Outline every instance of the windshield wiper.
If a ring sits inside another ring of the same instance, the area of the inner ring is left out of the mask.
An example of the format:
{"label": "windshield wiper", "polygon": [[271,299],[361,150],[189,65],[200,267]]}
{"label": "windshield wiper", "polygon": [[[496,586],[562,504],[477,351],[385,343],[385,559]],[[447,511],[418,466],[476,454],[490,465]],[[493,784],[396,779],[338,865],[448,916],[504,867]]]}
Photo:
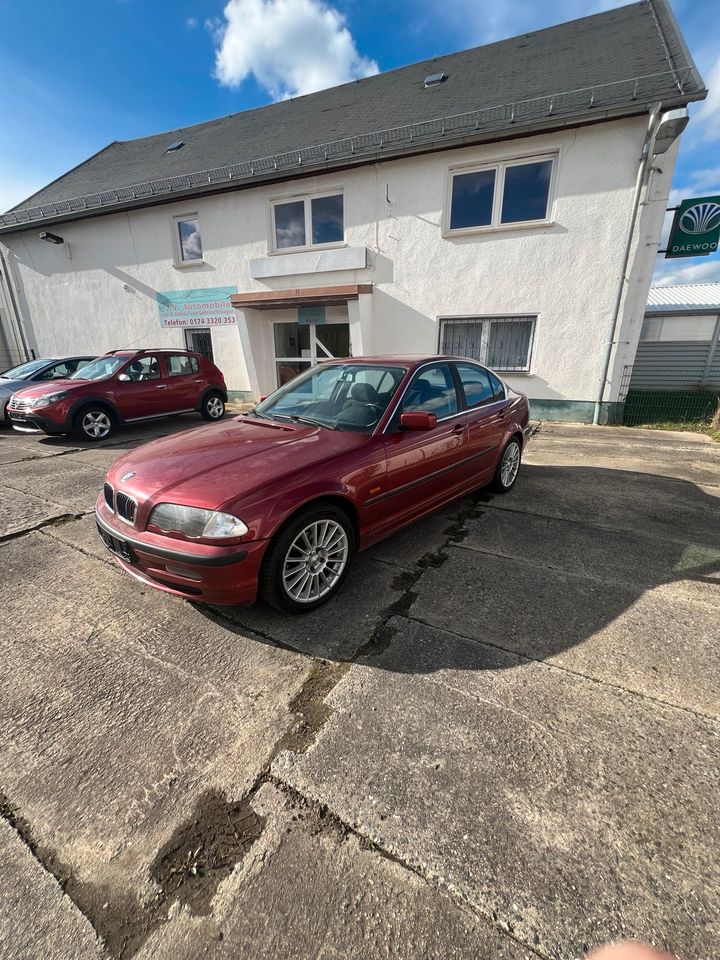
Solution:
{"label": "windshield wiper", "polygon": [[276,419],[267,414],[259,412],[255,409],[247,411],[242,415],[246,416],[251,415],[258,418],[273,421]]}
{"label": "windshield wiper", "polygon": [[310,425],[322,427],[334,430],[339,430],[338,426],[313,419],[309,417],[302,416],[295,414],[283,414],[279,415],[297,423],[304,423]]}

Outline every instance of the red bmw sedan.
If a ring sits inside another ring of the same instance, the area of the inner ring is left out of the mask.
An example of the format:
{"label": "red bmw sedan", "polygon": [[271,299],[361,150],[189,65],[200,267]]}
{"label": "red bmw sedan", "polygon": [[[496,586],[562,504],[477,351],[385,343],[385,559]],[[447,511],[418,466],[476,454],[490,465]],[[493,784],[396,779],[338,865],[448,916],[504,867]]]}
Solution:
{"label": "red bmw sedan", "polygon": [[149,443],[120,457],[112,466],[95,508],[99,534],[125,570],[148,585],[189,599],[214,604],[253,603],[259,595],[276,608],[291,612],[310,611],[330,598],[342,585],[356,553],[452,500],[488,484],[502,494],[513,487],[530,430],[528,401],[488,369],[467,358],[388,356],[331,361],[311,368],[272,394],[250,412],[209,428],[203,427]]}

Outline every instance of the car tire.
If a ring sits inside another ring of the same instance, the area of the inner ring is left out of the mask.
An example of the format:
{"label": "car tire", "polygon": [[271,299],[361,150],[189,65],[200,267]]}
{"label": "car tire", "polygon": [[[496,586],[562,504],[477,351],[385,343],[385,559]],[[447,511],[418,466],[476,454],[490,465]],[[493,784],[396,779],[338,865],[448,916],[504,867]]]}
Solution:
{"label": "car tire", "polygon": [[74,431],[77,436],[85,440],[96,442],[107,439],[113,432],[115,425],[115,418],[105,406],[90,404],[81,408],[77,413],[74,420]]}
{"label": "car tire", "polygon": [[204,418],[209,421],[218,421],[225,415],[225,402],[219,392],[210,392],[204,397],[201,407],[201,413]]}
{"label": "car tire", "polygon": [[262,599],[277,610],[288,613],[304,613],[315,609],[335,595],[342,585],[351,566],[355,550],[355,533],[352,522],[344,511],[330,503],[321,502],[301,512],[276,535],[267,550],[259,578],[259,592]]}
{"label": "car tire", "polygon": [[521,444],[517,437],[512,437],[505,446],[498,461],[494,477],[490,485],[494,492],[502,494],[511,490],[517,479],[520,470],[522,451]]}

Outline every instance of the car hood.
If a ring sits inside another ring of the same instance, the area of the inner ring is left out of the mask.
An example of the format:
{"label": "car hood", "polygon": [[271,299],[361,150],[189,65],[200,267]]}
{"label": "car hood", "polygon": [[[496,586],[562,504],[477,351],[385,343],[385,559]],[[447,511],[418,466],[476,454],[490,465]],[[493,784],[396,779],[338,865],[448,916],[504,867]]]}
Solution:
{"label": "car hood", "polygon": [[115,461],[108,474],[108,481],[117,489],[121,489],[142,502],[150,498],[155,502],[175,502],[215,509],[261,488],[273,480],[357,447],[369,441],[368,434],[291,424],[267,424],[261,421],[239,417],[221,424],[201,427],[148,443],[125,454]]}
{"label": "car hood", "polygon": [[[13,388],[13,393],[22,393],[23,399],[35,399],[64,390],[75,389],[81,385],[81,382],[68,379],[56,379],[50,381],[23,388],[22,386]],[[21,385],[23,381],[17,381]]]}

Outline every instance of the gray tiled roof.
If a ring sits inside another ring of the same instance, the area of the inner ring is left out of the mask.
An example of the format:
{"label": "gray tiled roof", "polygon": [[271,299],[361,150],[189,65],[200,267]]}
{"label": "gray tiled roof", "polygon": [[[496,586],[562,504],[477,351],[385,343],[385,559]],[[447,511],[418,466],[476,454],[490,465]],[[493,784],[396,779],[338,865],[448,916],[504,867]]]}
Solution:
{"label": "gray tiled roof", "polygon": [[[312,170],[349,165],[363,160],[511,135],[564,124],[640,112],[656,99],[673,106],[704,97],[704,86],[665,0],[644,1],[503,41],[393,70],[373,77],[178,130],[134,140],[113,143],[0,218],[0,233],[23,225],[58,222],[92,213],[147,204],[158,197],[181,196],[288,177]],[[423,88],[424,77],[443,70],[448,78],[438,86]],[[167,147],[182,139],[182,149],[166,154]]]}

